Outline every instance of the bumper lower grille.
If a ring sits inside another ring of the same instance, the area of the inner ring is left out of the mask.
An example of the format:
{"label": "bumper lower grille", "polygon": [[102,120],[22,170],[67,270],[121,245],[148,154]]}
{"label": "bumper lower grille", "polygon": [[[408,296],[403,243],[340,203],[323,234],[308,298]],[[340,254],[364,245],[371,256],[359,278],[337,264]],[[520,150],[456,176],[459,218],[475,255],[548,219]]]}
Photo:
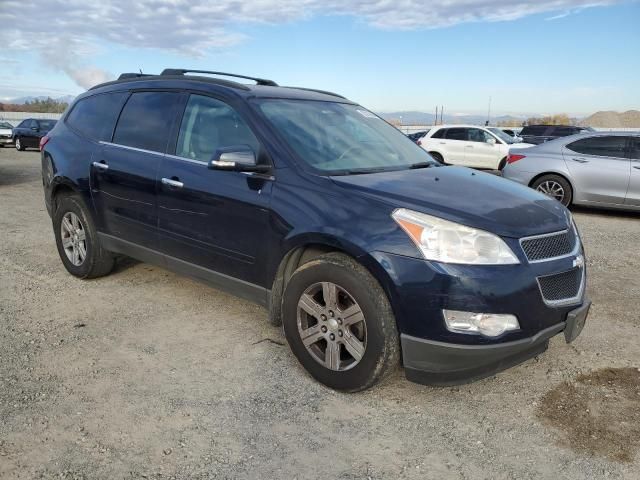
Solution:
{"label": "bumper lower grille", "polygon": [[560,273],[546,276],[538,277],[538,282],[542,296],[546,303],[550,304],[565,303],[569,303],[579,299],[582,293],[583,288],[584,272],[584,268],[574,268],[574,269]]}
{"label": "bumper lower grille", "polygon": [[550,234],[524,238],[520,240],[521,246],[527,258],[530,262],[538,262],[560,257],[567,256],[573,253],[577,245],[578,239],[574,229],[571,228],[567,230]]}

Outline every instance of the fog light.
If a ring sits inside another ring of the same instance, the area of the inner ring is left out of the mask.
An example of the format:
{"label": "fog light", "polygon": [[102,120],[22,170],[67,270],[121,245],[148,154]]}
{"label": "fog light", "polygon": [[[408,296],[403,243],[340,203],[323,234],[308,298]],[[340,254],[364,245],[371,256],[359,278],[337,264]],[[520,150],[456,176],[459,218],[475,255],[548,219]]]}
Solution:
{"label": "fog light", "polygon": [[462,333],[479,334],[490,337],[495,337],[500,335],[507,331],[518,330],[520,327],[516,316],[508,314],[497,314],[479,313],[447,310],[443,310],[446,325],[448,330],[457,333]]}

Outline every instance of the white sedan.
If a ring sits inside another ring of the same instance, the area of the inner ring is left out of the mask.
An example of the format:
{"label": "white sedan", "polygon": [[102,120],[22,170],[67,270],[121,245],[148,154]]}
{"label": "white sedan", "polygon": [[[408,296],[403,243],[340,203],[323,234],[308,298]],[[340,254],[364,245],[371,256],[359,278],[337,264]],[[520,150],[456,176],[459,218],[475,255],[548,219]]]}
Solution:
{"label": "white sedan", "polygon": [[421,147],[431,154],[440,163],[465,166],[484,169],[500,170],[504,167],[510,149],[515,149],[531,147],[532,144],[519,142],[497,128],[466,125],[441,125],[432,128],[418,143]]}

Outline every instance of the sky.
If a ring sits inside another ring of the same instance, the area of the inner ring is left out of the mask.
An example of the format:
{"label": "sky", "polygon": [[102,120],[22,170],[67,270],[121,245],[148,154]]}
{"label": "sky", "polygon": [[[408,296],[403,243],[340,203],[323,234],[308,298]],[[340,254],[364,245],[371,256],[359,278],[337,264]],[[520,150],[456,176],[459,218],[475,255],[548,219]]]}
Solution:
{"label": "sky", "polygon": [[446,113],[477,114],[486,112],[490,96],[492,114],[552,114],[587,115],[596,111],[640,109],[640,0],[428,0],[212,0],[0,0],[0,101],[30,95],[76,95],[95,84],[111,79],[123,72],[159,73],[165,67],[217,70],[273,79],[280,84],[332,90],[379,112],[410,111],[433,112],[436,105],[444,105]]}

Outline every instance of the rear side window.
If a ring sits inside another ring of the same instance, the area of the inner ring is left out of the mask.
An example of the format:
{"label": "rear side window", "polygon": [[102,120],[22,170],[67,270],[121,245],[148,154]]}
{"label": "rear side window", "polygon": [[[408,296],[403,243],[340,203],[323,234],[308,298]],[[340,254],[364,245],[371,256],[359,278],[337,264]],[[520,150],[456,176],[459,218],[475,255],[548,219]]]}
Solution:
{"label": "rear side window", "polygon": [[134,92],[125,105],[118,121],[114,135],[113,142],[117,144],[158,152],[165,152],[169,138],[170,132],[176,113],[178,94],[170,92]]}
{"label": "rear side window", "polygon": [[443,128],[442,128],[438,130],[430,137],[433,138],[444,138],[447,129]]}
{"label": "rear side window", "polygon": [[446,135],[446,139],[451,140],[464,140],[466,141],[468,137],[467,132],[468,129],[464,128],[449,128]]}
{"label": "rear side window", "polygon": [[566,127],[560,126],[558,127],[553,127],[553,129],[551,133],[551,135],[558,136],[567,136],[572,135],[579,132],[578,131],[575,127]]}
{"label": "rear side window", "polygon": [[79,132],[90,139],[96,141],[110,141],[115,123],[127,93],[123,92],[114,92],[112,93],[102,94],[89,97],[79,100],[75,105],[66,120],[66,123]]}
{"label": "rear side window", "polygon": [[640,159],[640,137],[631,137],[631,158],[634,159]]}
{"label": "rear side window", "polygon": [[627,137],[619,136],[598,136],[579,140],[571,143],[566,146],[569,150],[582,154],[609,157],[626,158],[626,149]]}

